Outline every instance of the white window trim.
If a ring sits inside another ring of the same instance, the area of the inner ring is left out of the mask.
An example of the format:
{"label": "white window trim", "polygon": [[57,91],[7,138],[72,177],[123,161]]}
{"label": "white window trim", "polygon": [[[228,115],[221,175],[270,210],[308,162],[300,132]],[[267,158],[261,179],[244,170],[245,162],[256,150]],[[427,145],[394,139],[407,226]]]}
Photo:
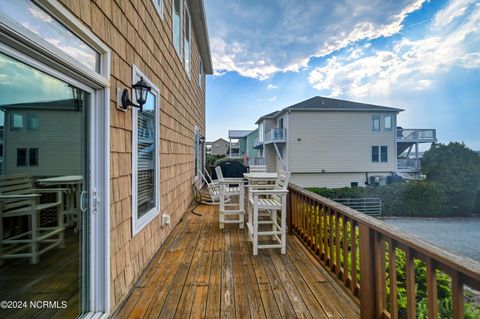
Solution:
{"label": "white window trim", "polygon": [[[18,24],[0,13],[0,50],[31,66],[77,86],[90,93],[96,106],[90,114],[90,149],[92,161],[91,166],[90,186],[97,189],[97,210],[104,213],[96,214],[90,213],[90,235],[88,239],[90,247],[89,256],[89,298],[87,311],[81,318],[101,317],[106,315],[110,309],[110,147],[110,88],[111,53],[110,49],[67,9],[58,0],[35,0],[36,4],[60,21],[69,29],[101,54],[100,61],[100,73],[94,72],[43,39],[25,29],[18,28]],[[94,205],[93,196],[90,196],[90,208]]]}
{"label": "white window trim", "polygon": [[[183,52],[184,62],[184,68],[187,75],[190,80],[191,78],[192,68],[193,64],[192,57],[192,32],[191,23],[192,25],[191,16],[188,7],[187,3],[185,1],[184,6],[185,10],[184,10],[188,16],[189,25],[187,26],[189,29],[189,37],[190,35],[189,42],[189,52],[190,58],[189,56],[188,70],[187,67],[186,52],[185,48],[186,46],[185,44],[187,39],[186,38],[186,30],[185,30],[183,38],[184,48]],[[185,20],[185,18],[181,20]]]}
{"label": "white window trim", "polygon": [[[159,145],[160,135],[160,91],[140,70],[136,65],[132,65],[132,83],[136,83],[141,76],[144,80],[151,88],[151,93],[156,95],[156,103],[155,122],[156,122],[155,151],[155,207],[138,219],[137,195],[138,197],[138,173],[137,166],[138,162],[137,158],[138,148],[138,131],[137,124],[139,108],[132,108],[132,235],[134,236],[138,233],[156,217],[160,214],[160,176],[159,172],[160,168]],[[135,100],[133,89],[132,91],[132,100]]]}
{"label": "white window trim", "polygon": [[199,75],[198,84],[201,90],[203,90],[203,72],[204,74],[203,68],[203,64],[201,56],[199,56],[199,72],[198,77]]}
{"label": "white window trim", "polygon": [[180,59],[181,63],[183,62],[183,40],[182,42],[183,36],[182,37],[183,31],[183,1],[179,0],[180,2],[180,19],[179,23],[180,31],[180,41],[178,51],[175,45],[175,40],[174,27],[175,5],[175,0],[172,0],[172,43],[179,59]]}
{"label": "white window trim", "polygon": [[154,6],[157,12],[157,13],[162,21],[164,20],[164,0],[160,0],[160,2],[162,3],[158,4],[157,0],[152,0]]}

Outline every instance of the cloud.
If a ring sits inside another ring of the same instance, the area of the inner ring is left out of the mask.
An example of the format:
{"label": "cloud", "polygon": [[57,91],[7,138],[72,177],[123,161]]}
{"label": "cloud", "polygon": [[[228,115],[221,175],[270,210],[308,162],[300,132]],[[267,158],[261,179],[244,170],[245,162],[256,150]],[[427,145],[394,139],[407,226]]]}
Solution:
{"label": "cloud", "polygon": [[267,90],[273,90],[278,88],[280,86],[272,84],[268,84],[267,86]]}
{"label": "cloud", "polygon": [[210,0],[207,4],[213,63],[217,74],[227,71],[234,71],[244,76],[263,80],[278,72],[297,71],[304,69],[312,57],[322,57],[360,40],[388,37],[399,32],[402,28],[402,22],[408,14],[419,9],[426,0],[401,0],[395,1],[373,0],[342,1],[316,0],[294,1],[288,0],[266,1],[247,0],[242,2],[218,0]]}
{"label": "cloud", "polygon": [[331,96],[347,95],[354,97],[360,97],[368,95],[386,96],[393,90],[423,90],[431,88],[439,73],[445,73],[455,66],[463,68],[480,68],[480,55],[478,51],[480,47],[480,4],[465,0],[453,2],[437,13],[428,29],[429,33],[425,38],[412,40],[407,38],[402,38],[394,43],[390,49],[382,50],[362,49],[360,53],[353,49],[346,57],[337,56],[327,59],[326,64],[311,71],[308,78],[311,85],[318,90],[324,90]]}
{"label": "cloud", "polygon": [[274,97],[271,97],[267,100],[271,102],[272,102],[276,100],[277,98],[277,96],[272,96]]}

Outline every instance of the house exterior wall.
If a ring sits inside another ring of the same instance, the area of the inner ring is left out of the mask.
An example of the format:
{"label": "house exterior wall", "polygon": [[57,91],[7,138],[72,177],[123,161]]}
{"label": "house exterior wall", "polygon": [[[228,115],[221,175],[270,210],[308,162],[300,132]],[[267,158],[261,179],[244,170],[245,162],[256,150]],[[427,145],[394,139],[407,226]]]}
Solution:
{"label": "house exterior wall", "polygon": [[[34,113],[37,117],[41,133],[37,130],[33,131],[29,131],[26,127],[18,131],[10,129],[10,118],[13,112],[9,111],[5,111],[4,148],[4,152],[5,156],[3,166],[3,174],[30,173],[35,177],[39,177],[61,175],[81,175],[81,145],[78,143],[72,143],[72,140],[79,141],[81,132],[81,112],[67,111],[63,110],[40,110],[15,110],[14,113],[23,115],[26,120],[29,113]],[[23,147],[38,148],[38,166],[27,166],[17,167],[17,148],[25,148]],[[63,156],[58,156],[60,149]],[[62,132],[69,132],[63,135]]]}
{"label": "house exterior wall", "polygon": [[211,154],[214,155],[226,155],[228,151],[229,143],[228,141],[221,139],[218,140],[213,142],[212,141],[211,150]]}
{"label": "house exterior wall", "polygon": [[[152,257],[181,218],[192,201],[191,186],[194,175],[194,127],[196,126],[201,134],[205,134],[205,81],[199,86],[199,67],[200,59],[195,30],[192,24],[191,49],[191,77],[187,75],[183,62],[183,57],[179,57],[173,45],[172,34],[172,0],[164,0],[163,19],[158,15],[152,0],[104,0],[100,1],[86,0],[79,1],[59,0],[69,10],[111,49],[110,133],[111,169],[110,258],[111,274],[110,289],[112,312],[122,302]],[[160,211],[159,215],[133,237],[132,233],[132,111],[123,112],[117,109],[117,88],[132,88],[132,65],[137,66],[160,90]],[[161,215],[164,211],[171,215],[171,224],[166,227],[161,225]]]}
{"label": "house exterior wall", "polygon": [[[359,180],[359,186],[364,186],[365,174],[373,175],[388,175],[396,169],[396,151],[395,130],[385,131],[381,120],[381,131],[372,131],[372,114],[385,114],[377,112],[330,112],[326,111],[318,112],[296,112],[289,113],[289,126],[287,134],[288,164],[288,168],[294,177],[298,173],[309,173],[299,175],[295,178],[302,186],[316,186],[337,187],[350,186],[350,182]],[[371,147],[377,145],[388,146],[388,163],[377,163],[371,161]],[[392,128],[396,127],[395,115]]]}
{"label": "house exterior wall", "polygon": [[[301,187],[323,187],[334,188],[351,187],[352,183],[357,182],[358,187],[362,187],[366,186],[367,177],[365,173],[351,172],[346,172],[342,173],[292,173],[290,181],[291,182]],[[388,176],[392,174],[383,172],[381,173],[368,174],[368,176]]]}
{"label": "house exterior wall", "polygon": [[246,141],[246,151],[248,155],[249,158],[252,159],[256,157],[258,157],[258,150],[256,149],[254,149],[254,145],[255,141],[258,137],[258,130],[255,130],[247,136]]}

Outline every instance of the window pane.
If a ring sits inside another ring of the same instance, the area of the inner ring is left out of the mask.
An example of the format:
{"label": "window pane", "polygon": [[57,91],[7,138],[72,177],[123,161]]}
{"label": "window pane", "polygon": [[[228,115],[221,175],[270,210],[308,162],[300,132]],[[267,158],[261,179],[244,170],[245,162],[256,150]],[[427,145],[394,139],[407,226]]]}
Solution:
{"label": "window pane", "polygon": [[28,120],[27,129],[30,131],[37,131],[38,129],[39,123],[38,118],[36,113],[28,113]]}
{"label": "window pane", "polygon": [[155,146],[156,133],[155,114],[156,96],[149,91],[146,104],[143,107],[143,112],[138,112],[137,123],[138,135],[137,139],[138,147],[137,153],[138,159],[137,163],[138,177],[137,184],[138,188],[137,206],[138,204],[138,218],[140,218],[156,206],[155,200],[156,196],[155,181],[155,171],[156,167],[155,158],[156,151]]}
{"label": "window pane", "polygon": [[15,1],[0,1],[0,11],[25,28],[44,39],[52,45],[86,66],[90,69],[99,72],[100,66],[100,54],[75,35],[63,25],[35,4],[28,0],[17,0]]}
{"label": "window pane", "polygon": [[11,120],[11,130],[19,130],[23,129],[24,118],[23,114],[16,113],[12,113]]}
{"label": "window pane", "polygon": [[386,146],[381,146],[381,162],[388,162],[388,147]]}
{"label": "window pane", "polygon": [[30,148],[29,151],[29,166],[38,166],[38,148]]}
{"label": "window pane", "polygon": [[190,54],[191,56],[190,43],[190,18],[187,10],[185,10],[185,52],[184,50],[185,58],[185,68],[188,74],[190,74],[190,67],[191,61]]}
{"label": "window pane", "polygon": [[392,130],[392,116],[390,115],[388,115],[384,117],[384,129],[390,131],[388,130]]}
{"label": "window pane", "polygon": [[372,118],[372,130],[375,131],[379,131],[380,129],[380,115],[373,115]]}
{"label": "window pane", "polygon": [[179,55],[181,52],[181,33],[180,29],[181,23],[181,16],[180,18],[181,12],[181,4],[180,0],[174,0],[174,11],[172,16],[173,22],[173,40],[174,46],[176,50]]}
{"label": "window pane", "polygon": [[26,166],[27,164],[26,158],[27,156],[27,149],[25,148],[18,148],[17,151],[17,166]]}
{"label": "window pane", "polygon": [[372,162],[379,162],[379,147],[377,146],[372,146]]}

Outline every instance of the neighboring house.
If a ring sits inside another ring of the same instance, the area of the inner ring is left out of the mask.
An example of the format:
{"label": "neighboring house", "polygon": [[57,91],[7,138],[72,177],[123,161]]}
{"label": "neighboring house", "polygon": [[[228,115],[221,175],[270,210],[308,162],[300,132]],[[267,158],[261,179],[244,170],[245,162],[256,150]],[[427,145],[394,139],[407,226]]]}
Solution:
{"label": "neighboring house", "polygon": [[263,160],[259,159],[259,150],[255,148],[255,146],[258,142],[259,138],[258,129],[256,129],[252,131],[246,136],[246,152],[248,156],[250,164],[257,165],[261,164]]}
{"label": "neighboring house", "polygon": [[[1,147],[2,174],[28,173],[33,176],[64,177],[68,175],[80,175],[83,186],[71,206],[82,214],[75,234],[72,227],[65,230],[67,240],[65,250],[52,249],[45,252],[37,265],[29,265],[27,260],[0,260],[0,280],[16,300],[28,300],[29,296],[20,294],[50,287],[42,300],[58,302],[60,294],[68,303],[67,309],[56,309],[58,317],[110,314],[120,305],[193,200],[192,183],[200,181],[200,175],[205,159],[205,75],[213,73],[205,11],[203,0],[171,0],[113,1],[24,0],[20,1],[0,1],[0,80],[0,101],[0,126],[3,132]],[[150,89],[142,112],[127,101],[137,104],[141,101],[132,88],[135,84],[146,84]],[[13,230],[30,227],[26,219],[0,220],[0,224]],[[76,112],[64,104],[57,110],[52,110],[52,106],[68,99],[79,99],[83,107]],[[17,280],[9,274],[20,274],[22,278]],[[9,119],[16,112],[15,119]]]}
{"label": "neighboring house", "polygon": [[[321,187],[354,187],[369,184],[382,184],[387,182],[387,176],[395,175],[398,171],[397,164],[397,155],[419,143],[435,141],[435,130],[411,130],[397,129],[397,115],[401,109],[321,97],[317,96],[261,117],[256,123],[260,133],[258,142],[255,147],[260,150],[269,171],[284,169],[291,171],[291,182],[304,187],[314,186]],[[418,173],[418,163],[417,166],[409,167],[403,173]],[[424,132],[417,139],[411,138],[420,131]]]}
{"label": "neighboring house", "polygon": [[241,158],[243,154],[247,151],[247,136],[253,131],[251,130],[229,130],[228,132],[229,144],[230,142],[229,149],[229,157],[232,158]]}
{"label": "neighboring house", "polygon": [[207,148],[210,148],[210,154],[218,156],[219,155],[227,155],[229,148],[230,143],[224,139],[220,138],[213,142],[207,142]]}

